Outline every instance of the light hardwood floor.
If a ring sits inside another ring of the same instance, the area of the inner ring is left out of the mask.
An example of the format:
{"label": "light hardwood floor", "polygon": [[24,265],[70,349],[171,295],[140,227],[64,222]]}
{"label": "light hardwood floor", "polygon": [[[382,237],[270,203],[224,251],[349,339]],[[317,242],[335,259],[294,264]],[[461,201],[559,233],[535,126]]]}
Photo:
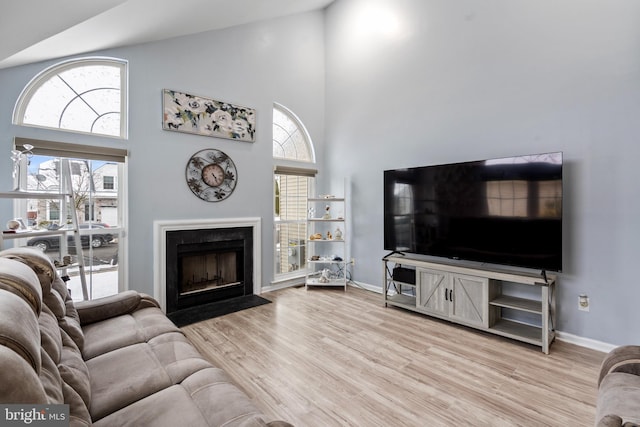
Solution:
{"label": "light hardwood floor", "polygon": [[292,288],[264,294],[272,303],[184,327],[183,331],[214,364],[224,369],[271,419],[283,419],[299,427],[332,426],[589,426],[594,424],[597,374],[603,353],[557,341],[552,344],[550,355],[544,355],[538,348],[395,308],[383,308],[381,295],[351,287],[345,293],[342,289]]}

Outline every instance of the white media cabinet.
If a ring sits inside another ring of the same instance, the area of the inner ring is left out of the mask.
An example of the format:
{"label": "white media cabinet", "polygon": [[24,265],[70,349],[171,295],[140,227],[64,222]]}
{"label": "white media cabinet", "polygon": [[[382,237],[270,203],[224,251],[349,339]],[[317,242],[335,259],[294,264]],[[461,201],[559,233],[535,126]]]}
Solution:
{"label": "white media cabinet", "polygon": [[[540,275],[518,272],[510,272],[413,259],[399,255],[391,255],[384,258],[383,301],[385,306],[399,307],[531,344],[540,346],[545,354],[549,354],[549,347],[555,336],[555,295],[556,275],[547,275],[546,279]],[[403,267],[401,281],[394,277],[394,267]],[[405,269],[415,270],[415,284],[406,278],[412,273]],[[526,321],[513,318],[524,317]]]}

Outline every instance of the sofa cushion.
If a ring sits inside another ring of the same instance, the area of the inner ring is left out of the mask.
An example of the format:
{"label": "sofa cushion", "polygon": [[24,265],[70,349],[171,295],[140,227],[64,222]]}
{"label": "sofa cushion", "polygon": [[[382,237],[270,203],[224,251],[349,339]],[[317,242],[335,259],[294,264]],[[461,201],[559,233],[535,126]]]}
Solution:
{"label": "sofa cushion", "polygon": [[92,420],[86,405],[78,393],[69,384],[63,383],[63,392],[64,402],[69,405],[70,427],[84,426],[88,426],[92,425]]}
{"label": "sofa cushion", "polygon": [[63,331],[61,331],[63,344],[60,362],[58,366],[59,371],[64,382],[74,389],[81,398],[87,409],[90,404],[91,396],[89,374],[87,366],[83,359],[79,350],[71,338]]}
{"label": "sofa cushion", "polygon": [[178,328],[168,319],[160,309],[154,307],[138,310],[132,313],[115,317],[99,322],[90,324],[83,327],[84,341],[83,357],[86,361],[97,356],[129,345],[146,342],[156,336],[170,332],[179,332]]}
{"label": "sofa cushion", "polygon": [[0,289],[0,346],[8,348],[22,358],[25,362],[29,364],[34,372],[38,374],[40,370],[41,361],[40,348],[40,333],[37,319],[32,306],[20,296],[2,289]]}
{"label": "sofa cushion", "polygon": [[[47,404],[48,400],[42,383],[38,375],[32,366],[20,355],[7,347],[0,345],[0,364],[3,368],[0,371],[0,402],[7,404],[20,403],[34,403]],[[0,295],[0,299],[4,296]]]}
{"label": "sofa cushion", "polygon": [[142,343],[120,348],[93,358],[87,361],[87,365],[90,375],[92,395],[90,410],[93,421],[97,420],[134,402],[159,391],[171,385],[171,380],[163,367],[155,356],[148,344]]}
{"label": "sofa cushion", "polygon": [[40,374],[40,380],[44,388],[47,398],[47,403],[56,404],[60,404],[64,403],[64,399],[62,390],[63,386],[63,382],[56,364],[48,353],[43,348],[41,352],[42,364]]}
{"label": "sofa cushion", "polygon": [[38,319],[39,329],[40,327],[41,345],[43,350],[47,352],[54,362],[57,365],[60,360],[62,349],[62,339],[60,329],[54,315],[47,306],[43,306],[42,312]]}
{"label": "sofa cushion", "polygon": [[230,427],[253,426],[267,426],[259,411],[244,394],[237,387],[230,383],[229,378],[222,370],[212,367],[197,372],[190,376],[182,383],[164,389],[117,411],[94,423],[95,427],[118,426],[129,426],[133,427],[151,425],[155,427],[184,426],[194,427],[203,426],[221,426]]}
{"label": "sofa cushion", "polygon": [[79,316],[75,307],[72,299],[67,289],[66,284],[63,280],[58,277],[56,277],[52,283],[52,288],[51,293],[57,293],[64,304],[64,316],[58,319],[59,326],[71,337],[80,351],[84,348],[84,335],[81,328]]}
{"label": "sofa cushion", "polygon": [[597,402],[597,411],[596,418],[598,425],[606,425],[605,422],[608,416],[621,417],[623,425],[640,425],[640,376],[625,373],[613,372],[605,376],[600,385]]}
{"label": "sofa cushion", "polygon": [[135,344],[114,350],[95,357],[87,362],[91,383],[92,396],[91,413],[94,420],[165,388],[178,383],[199,370],[211,368],[211,364],[204,359],[181,332],[170,332],[150,339],[149,342]]}
{"label": "sofa cushion", "polygon": [[187,377],[197,371],[211,367],[210,363],[204,359],[196,349],[181,332],[174,332],[159,335],[159,336],[151,339],[148,343],[154,354],[169,376],[173,385],[181,382]]}

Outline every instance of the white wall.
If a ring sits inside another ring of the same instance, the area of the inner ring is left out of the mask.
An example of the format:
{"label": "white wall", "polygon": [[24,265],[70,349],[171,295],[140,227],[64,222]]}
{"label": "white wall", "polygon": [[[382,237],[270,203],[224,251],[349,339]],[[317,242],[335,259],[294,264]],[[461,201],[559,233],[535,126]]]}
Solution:
{"label": "white wall", "polygon": [[[111,144],[129,148],[128,186],[129,202],[129,288],[153,294],[153,220],[241,217],[262,217],[262,283],[267,285],[273,276],[272,185],[272,107],[274,100],[290,108],[304,121],[315,143],[321,145],[324,139],[324,63],[323,12],[313,12],[239,27],[92,54],[117,57],[129,60],[129,139],[125,141],[11,126],[11,116],[14,103],[23,87],[41,70],[55,61],[0,70],[0,85],[3,93],[0,102],[0,152],[7,153],[1,164],[0,188],[9,189],[11,176],[9,154],[14,136],[20,136],[90,144]],[[257,109],[257,136],[255,144],[167,131],[162,130],[162,103],[161,92],[164,87],[251,107]],[[185,168],[190,157],[204,148],[216,148],[223,151],[233,159],[238,171],[238,184],[233,194],[222,202],[212,203],[204,202],[192,194],[185,182]],[[10,203],[0,200],[0,220],[12,217]]]}
{"label": "white wall", "polygon": [[[510,0],[339,0],[330,7],[326,16],[327,86],[326,177],[350,177],[352,189],[354,280],[381,287],[382,227],[382,171],[386,169],[563,150],[565,163],[564,240],[564,270],[558,286],[558,330],[610,344],[640,343],[640,287],[637,282],[637,259],[640,254],[640,199],[638,195],[640,142],[640,2],[633,0],[564,0],[552,1]],[[577,311],[578,294],[587,293],[591,300],[590,313]]]}

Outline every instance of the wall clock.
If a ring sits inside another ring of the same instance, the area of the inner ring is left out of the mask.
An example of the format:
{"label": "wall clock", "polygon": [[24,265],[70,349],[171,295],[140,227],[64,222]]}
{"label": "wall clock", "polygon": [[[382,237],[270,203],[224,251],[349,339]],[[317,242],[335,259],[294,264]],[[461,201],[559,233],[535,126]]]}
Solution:
{"label": "wall clock", "polygon": [[201,199],[210,202],[217,202],[225,199],[231,195],[235,188],[237,181],[237,171],[234,163],[231,158],[221,151],[216,149],[205,149],[194,154],[190,159],[186,168],[186,180],[189,187],[194,194]]}

